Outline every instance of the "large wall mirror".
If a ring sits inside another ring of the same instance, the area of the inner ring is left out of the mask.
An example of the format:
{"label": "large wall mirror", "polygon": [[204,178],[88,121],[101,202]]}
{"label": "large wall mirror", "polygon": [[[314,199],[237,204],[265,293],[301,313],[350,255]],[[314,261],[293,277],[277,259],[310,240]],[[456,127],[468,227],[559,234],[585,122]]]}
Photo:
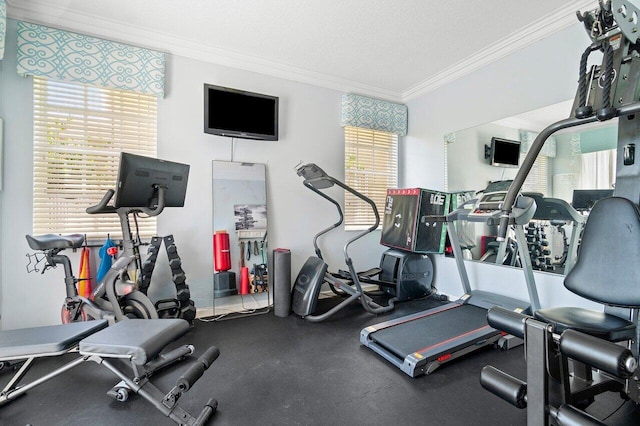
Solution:
{"label": "large wall mirror", "polygon": [[[568,250],[576,250],[577,238],[572,239],[572,230],[581,228],[575,223],[587,219],[589,207],[597,197],[604,196],[612,191],[615,179],[617,132],[617,120],[556,132],[547,142],[523,188],[523,192],[537,193],[546,198],[560,199],[573,206],[575,196],[577,211],[572,209],[570,213],[578,213],[577,220],[566,220],[564,224],[556,220],[533,221],[528,232],[529,248],[535,251],[533,265],[535,270],[564,274],[571,268],[571,258],[567,266],[565,259]],[[490,182],[514,179],[519,167],[493,167],[485,156],[485,146],[491,146],[491,138],[501,138],[520,142],[520,159],[524,158],[529,147],[539,132],[550,124],[569,117],[573,102],[569,100],[555,105],[445,135],[446,171],[447,190],[451,192],[464,191],[483,191]],[[483,261],[510,266],[518,266],[517,258],[509,255],[509,245],[505,246],[506,254],[499,259],[492,255],[491,247],[497,247],[492,238],[496,233],[496,229],[485,224],[468,223],[458,227],[461,239],[466,246],[465,257],[472,260]],[[514,251],[518,248],[512,246],[510,250]]]}
{"label": "large wall mirror", "polygon": [[230,260],[228,273],[214,278],[212,305],[212,315],[217,316],[233,313],[252,313],[270,306],[270,288],[267,267],[267,222],[266,168],[264,164],[240,162],[212,161],[213,233],[224,233],[228,235]]}

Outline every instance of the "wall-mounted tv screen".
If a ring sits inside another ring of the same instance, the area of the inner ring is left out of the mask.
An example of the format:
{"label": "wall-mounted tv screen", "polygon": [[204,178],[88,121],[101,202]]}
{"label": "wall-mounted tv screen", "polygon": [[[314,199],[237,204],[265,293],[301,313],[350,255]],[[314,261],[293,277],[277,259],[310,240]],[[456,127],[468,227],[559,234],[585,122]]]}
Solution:
{"label": "wall-mounted tv screen", "polygon": [[516,141],[493,137],[491,141],[491,165],[499,167],[519,167],[520,149],[520,142]]}
{"label": "wall-mounted tv screen", "polygon": [[211,134],[248,139],[274,141],[278,141],[278,127],[279,97],[244,91],[231,88],[204,84],[204,132]]}

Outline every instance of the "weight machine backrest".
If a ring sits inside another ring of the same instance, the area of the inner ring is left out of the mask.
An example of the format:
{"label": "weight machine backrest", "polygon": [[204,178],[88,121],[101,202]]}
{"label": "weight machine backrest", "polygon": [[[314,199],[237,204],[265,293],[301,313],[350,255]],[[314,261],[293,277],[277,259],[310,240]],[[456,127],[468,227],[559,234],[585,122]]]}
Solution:
{"label": "weight machine backrest", "polygon": [[626,198],[613,197],[600,200],[594,206],[587,220],[576,264],[565,279],[564,284],[567,289],[585,298],[611,306],[635,308],[640,307],[640,213],[637,206]]}

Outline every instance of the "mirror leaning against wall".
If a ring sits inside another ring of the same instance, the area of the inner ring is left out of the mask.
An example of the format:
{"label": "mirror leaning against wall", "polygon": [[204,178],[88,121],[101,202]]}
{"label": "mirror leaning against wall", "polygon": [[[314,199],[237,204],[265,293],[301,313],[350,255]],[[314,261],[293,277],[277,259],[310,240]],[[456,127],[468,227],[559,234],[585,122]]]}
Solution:
{"label": "mirror leaning against wall", "polygon": [[212,161],[213,218],[213,247],[214,267],[210,316],[219,317],[235,313],[258,313],[271,305],[270,289],[267,266],[267,221],[266,168],[264,164],[240,162]]}
{"label": "mirror leaning against wall", "polygon": [[[533,270],[565,275],[572,267],[579,242],[579,235],[593,203],[599,199],[612,194],[616,171],[617,119],[557,132],[546,143],[521,192],[533,195],[538,207],[535,217],[525,228]],[[446,183],[448,192],[469,192],[481,197],[489,192],[505,192],[518,170],[519,160],[523,159],[537,134],[550,124],[570,116],[573,99],[550,106],[445,135]],[[515,238],[509,238],[501,248],[495,241],[496,227],[481,223],[462,223],[457,228],[467,259],[506,266],[521,267]],[[519,157],[514,164],[496,164],[492,160],[494,155],[501,155],[491,143],[496,139],[519,143]]]}

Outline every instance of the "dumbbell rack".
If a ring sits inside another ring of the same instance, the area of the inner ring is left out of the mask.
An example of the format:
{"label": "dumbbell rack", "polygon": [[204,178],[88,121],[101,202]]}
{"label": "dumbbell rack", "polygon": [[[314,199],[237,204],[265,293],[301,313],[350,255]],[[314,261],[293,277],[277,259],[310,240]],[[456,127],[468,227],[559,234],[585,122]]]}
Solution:
{"label": "dumbbell rack", "polygon": [[186,283],[186,275],[184,271],[181,267],[182,263],[177,250],[173,235],[162,237],[152,237],[147,253],[148,255],[142,266],[142,272],[139,285],[139,290],[146,294],[151,282],[151,278],[157,259],[160,248],[163,242],[166,250],[174,284],[176,288],[176,299],[164,299],[157,301],[155,305],[159,316],[162,318],[181,318],[191,322],[195,319],[196,313],[195,303],[191,300],[189,287]]}
{"label": "dumbbell rack", "polygon": [[543,225],[534,222],[530,222],[527,227],[527,232],[526,236],[533,269],[538,270],[547,271],[553,269],[552,260],[550,256],[549,244],[546,238],[546,234]]}

